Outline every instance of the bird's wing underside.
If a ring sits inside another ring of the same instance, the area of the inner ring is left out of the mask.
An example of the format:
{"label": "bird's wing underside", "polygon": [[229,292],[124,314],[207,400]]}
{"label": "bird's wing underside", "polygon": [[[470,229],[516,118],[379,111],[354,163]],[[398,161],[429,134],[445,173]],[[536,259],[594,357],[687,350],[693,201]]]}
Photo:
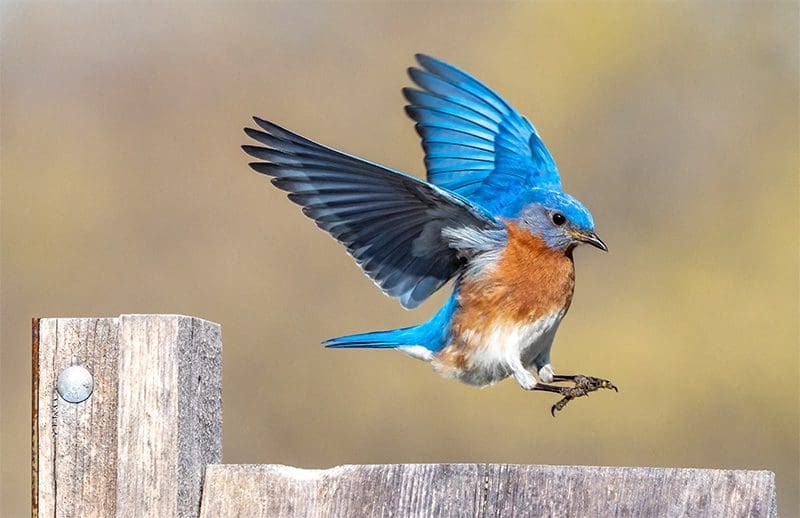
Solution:
{"label": "bird's wing underside", "polygon": [[409,103],[405,111],[417,122],[416,128],[422,139],[429,182],[459,194],[496,215],[508,217],[516,215],[503,212],[522,191],[532,188],[562,189],[555,162],[531,123],[494,92],[470,75],[449,64],[425,55],[416,55],[421,68],[409,68],[410,79],[421,89],[407,88],[402,90]]}
{"label": "bird's wing underside", "polygon": [[463,266],[456,250],[450,248],[442,233],[443,228],[475,227],[489,230],[499,228],[492,216],[460,197],[418,179],[321,145],[264,120],[254,118],[260,129],[245,128],[245,132],[262,146],[243,145],[244,151],[261,161],[249,164],[254,170],[272,177],[272,184],[289,193],[289,199],[303,207],[303,212],[344,245],[366,274],[388,295],[399,298],[405,308],[416,307],[451,278]]}

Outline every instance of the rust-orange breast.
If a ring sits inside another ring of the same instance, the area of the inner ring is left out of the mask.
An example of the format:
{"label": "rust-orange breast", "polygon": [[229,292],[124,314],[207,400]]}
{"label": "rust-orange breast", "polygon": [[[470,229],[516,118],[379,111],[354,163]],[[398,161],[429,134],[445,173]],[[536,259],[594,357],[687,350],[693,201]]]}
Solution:
{"label": "rust-orange breast", "polygon": [[460,309],[454,319],[454,326],[463,326],[474,329],[476,324],[489,325],[495,322],[509,322],[520,323],[531,322],[562,308],[566,310],[571,302],[574,286],[574,268],[571,255],[550,249],[542,239],[513,223],[507,221],[508,243],[494,270],[482,278],[464,281],[460,288]]}

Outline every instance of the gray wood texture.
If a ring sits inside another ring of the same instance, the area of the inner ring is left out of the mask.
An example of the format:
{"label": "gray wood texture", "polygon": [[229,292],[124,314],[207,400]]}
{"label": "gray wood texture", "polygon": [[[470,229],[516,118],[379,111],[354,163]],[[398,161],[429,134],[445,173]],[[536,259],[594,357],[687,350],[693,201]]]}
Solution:
{"label": "gray wood texture", "polygon": [[[51,319],[39,319],[39,335],[38,360],[34,359],[34,385],[38,384],[38,412],[34,417],[34,433],[38,438],[38,476],[38,514],[44,517],[65,516],[114,516],[116,492],[117,406],[117,318],[73,318]],[[67,403],[58,396],[55,390],[57,377],[63,369],[73,364],[84,365],[94,376],[94,391],[86,401],[76,404]]]}
{"label": "gray wood texture", "polygon": [[772,472],[726,470],[477,464],[421,464],[417,465],[380,465],[342,466],[326,470],[306,470],[277,465],[211,465],[207,470],[201,508],[201,517],[401,517],[636,517],[776,517],[774,477]]}
{"label": "gray wood texture", "polygon": [[[33,482],[33,515],[52,517],[87,516],[198,516],[204,466],[221,460],[222,421],[221,398],[221,338],[219,325],[196,318],[176,315],[123,315],[118,318],[45,318],[34,321]],[[84,365],[94,376],[94,392],[86,401],[75,404],[62,400],[55,389],[58,374],[69,365]]]}

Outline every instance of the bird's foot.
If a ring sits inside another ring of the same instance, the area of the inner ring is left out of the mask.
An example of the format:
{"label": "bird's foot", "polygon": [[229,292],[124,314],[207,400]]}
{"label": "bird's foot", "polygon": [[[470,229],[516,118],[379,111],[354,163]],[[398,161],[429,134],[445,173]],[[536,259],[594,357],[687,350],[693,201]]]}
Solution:
{"label": "bird's foot", "polygon": [[562,382],[566,381],[575,383],[575,388],[585,388],[589,393],[600,389],[611,389],[618,393],[618,388],[613,383],[608,380],[600,378],[578,374],[579,375],[553,375],[553,381],[558,382]]}
{"label": "bird's foot", "polygon": [[611,389],[618,393],[617,387],[608,380],[591,376],[579,375],[553,375],[553,381],[558,382],[568,381],[574,383],[574,387],[563,387],[551,385],[538,384],[535,389],[553,392],[561,395],[562,399],[560,400],[551,407],[551,413],[554,417],[556,412],[561,410],[573,399],[579,397],[586,396],[590,393],[600,389]]}

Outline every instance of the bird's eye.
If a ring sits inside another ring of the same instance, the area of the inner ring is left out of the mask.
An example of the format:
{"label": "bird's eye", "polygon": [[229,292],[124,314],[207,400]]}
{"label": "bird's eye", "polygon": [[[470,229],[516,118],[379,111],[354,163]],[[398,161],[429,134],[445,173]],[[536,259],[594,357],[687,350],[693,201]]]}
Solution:
{"label": "bird's eye", "polygon": [[554,213],[552,216],[552,220],[554,224],[558,226],[562,225],[566,222],[566,218],[563,214],[559,213]]}

